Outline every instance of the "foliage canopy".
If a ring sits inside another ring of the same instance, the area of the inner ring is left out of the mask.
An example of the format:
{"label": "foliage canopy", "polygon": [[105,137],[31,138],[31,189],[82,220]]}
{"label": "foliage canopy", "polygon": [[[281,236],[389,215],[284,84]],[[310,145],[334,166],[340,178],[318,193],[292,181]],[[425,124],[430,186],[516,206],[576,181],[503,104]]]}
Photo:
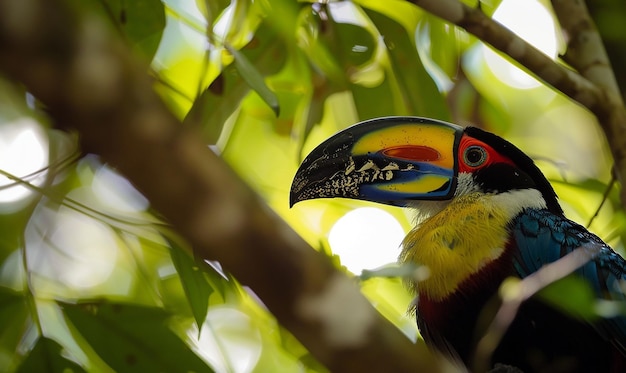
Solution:
{"label": "foliage canopy", "polygon": [[[314,247],[328,255],[336,266],[347,272],[345,259],[335,254],[327,241],[328,232],[347,211],[368,205],[354,201],[310,202],[289,210],[288,195],[291,178],[304,154],[329,135],[358,121],[387,115],[416,115],[480,126],[506,137],[532,156],[552,181],[569,217],[584,224],[594,217],[591,229],[622,253],[626,221],[617,192],[611,186],[611,156],[594,116],[548,86],[533,81],[520,88],[496,73],[486,59],[495,58],[511,67],[502,57],[487,57],[485,44],[458,28],[405,1],[364,0],[329,2],[189,0],[93,0],[87,3],[72,2],[84,16],[104,21],[150,67],[155,89],[184,126],[193,127],[265,201]],[[76,137],[50,125],[46,111],[8,79],[0,81],[0,129],[7,141],[17,143],[23,130],[34,134],[35,145],[18,157],[41,157],[40,167],[19,174],[20,159],[5,155],[0,170],[7,179],[0,192],[26,186],[30,194],[18,200],[0,201],[0,371],[195,371],[244,372],[325,370],[293,336],[280,327],[256,296],[216,263],[193,259],[192,252],[127,181],[95,155],[80,153]],[[419,339],[413,318],[405,312],[412,299],[403,287],[401,277],[408,269],[389,267],[352,274],[371,303],[411,339]],[[626,15],[619,0],[595,2],[591,8],[614,64],[624,60]],[[587,297],[559,299],[567,291],[578,292],[581,285],[570,281],[544,295],[562,307],[590,311]],[[411,215],[399,209],[385,208],[406,231],[411,225]],[[464,1],[492,16],[501,1]],[[548,3],[541,1],[551,19],[556,19]],[[609,198],[595,217],[606,190]],[[624,76],[618,74],[618,83],[625,88]],[[154,183],[173,183],[177,180],[154,180]]]}

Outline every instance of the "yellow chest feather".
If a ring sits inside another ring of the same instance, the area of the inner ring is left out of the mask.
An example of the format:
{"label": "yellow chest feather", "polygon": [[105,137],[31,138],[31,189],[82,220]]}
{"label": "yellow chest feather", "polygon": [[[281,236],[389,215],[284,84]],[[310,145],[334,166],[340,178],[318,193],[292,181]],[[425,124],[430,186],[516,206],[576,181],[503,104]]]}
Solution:
{"label": "yellow chest feather", "polygon": [[458,197],[440,212],[426,220],[408,234],[403,243],[403,250],[399,260],[403,262],[411,262],[428,267],[430,274],[427,279],[411,285],[416,291],[434,300],[440,300],[455,291],[461,282],[480,270],[485,264],[497,258],[503,253],[508,233],[506,227],[509,217],[505,210],[498,208],[488,195],[476,193]]}

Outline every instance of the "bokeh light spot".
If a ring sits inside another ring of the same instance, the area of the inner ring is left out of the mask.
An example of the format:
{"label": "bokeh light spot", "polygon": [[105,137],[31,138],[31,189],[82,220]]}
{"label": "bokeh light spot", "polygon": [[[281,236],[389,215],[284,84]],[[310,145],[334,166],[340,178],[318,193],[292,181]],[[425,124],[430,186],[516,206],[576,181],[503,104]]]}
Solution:
{"label": "bokeh light spot", "polygon": [[358,274],[364,269],[372,269],[391,262],[395,262],[400,252],[400,245],[405,235],[403,228],[393,215],[381,209],[372,207],[354,209],[342,217],[334,224],[329,233],[328,240],[333,252],[340,256],[342,264],[346,266],[351,272]]}
{"label": "bokeh light spot", "polygon": [[[557,54],[557,39],[553,17],[548,11],[543,4],[535,0],[504,0],[493,14],[493,19],[501,23],[529,43],[551,58],[555,58]],[[483,55],[488,67],[501,81],[515,88],[527,89],[539,86],[541,83],[499,55],[484,44],[482,48]],[[523,45],[511,46],[511,54],[515,49],[522,52]]]}
{"label": "bokeh light spot", "polygon": [[114,170],[107,166],[102,166],[96,172],[92,184],[92,189],[94,194],[102,203],[106,205],[108,209],[119,212],[130,212],[143,211],[147,209],[150,203],[147,200],[129,181]]}
{"label": "bokeh light spot", "polygon": [[[45,278],[55,280],[69,288],[76,289],[88,289],[101,284],[108,280],[114,270],[117,261],[119,248],[110,228],[105,224],[97,220],[89,218],[75,211],[66,208],[62,208],[57,211],[52,210],[42,211],[36,220],[31,221],[26,240],[28,264],[31,271]],[[52,218],[55,224],[51,226],[45,225]],[[48,232],[45,237],[40,236],[42,231]]]}
{"label": "bokeh light spot", "polygon": [[262,341],[260,333],[249,316],[235,308],[226,306],[210,307],[198,341],[198,332],[195,326],[189,331],[188,335],[198,354],[208,361],[219,372],[247,373],[253,371],[261,356],[262,348]]}
{"label": "bokeh light spot", "polygon": [[[14,176],[24,178],[24,180],[34,185],[39,186],[43,184],[47,172],[45,168],[48,162],[48,143],[45,135],[39,125],[33,118],[23,117],[0,125],[0,169]],[[33,195],[33,190],[0,174],[0,211],[5,212],[17,209],[20,202]]]}

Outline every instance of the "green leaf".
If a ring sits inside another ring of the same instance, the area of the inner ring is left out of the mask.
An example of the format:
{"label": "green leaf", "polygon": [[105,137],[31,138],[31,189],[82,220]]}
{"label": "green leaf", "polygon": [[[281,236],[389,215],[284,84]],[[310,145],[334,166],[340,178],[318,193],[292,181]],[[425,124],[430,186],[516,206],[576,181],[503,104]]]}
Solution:
{"label": "green leaf", "polygon": [[214,290],[207,280],[204,273],[189,254],[173,240],[166,239],[170,246],[170,253],[173,263],[176,268],[182,284],[183,289],[190,306],[199,330],[204,322],[208,311],[208,307],[209,297]]}
{"label": "green leaf", "polygon": [[0,213],[0,261],[3,261],[22,246],[23,236],[24,231],[31,214],[31,208],[29,207],[16,212],[15,213],[5,214]]}
{"label": "green leaf", "polygon": [[227,7],[231,4],[231,0],[196,0],[196,4],[199,10],[203,15],[207,23],[207,28],[212,29],[214,23],[217,19]]}
{"label": "green leaf", "polygon": [[[239,108],[241,102],[251,88],[242,77],[234,63],[225,68],[201,94],[194,102],[183,122],[187,125],[198,125],[202,126],[203,138],[210,144],[215,144],[220,136],[223,126],[232,113]],[[266,76],[274,74],[280,70],[286,61],[286,47],[282,39],[276,35],[276,31],[266,23],[261,23],[252,40],[242,49],[238,51],[240,55],[244,55],[248,61],[252,61],[257,71],[262,75]]]}
{"label": "green leaf", "polygon": [[12,352],[16,350],[28,327],[28,310],[25,296],[23,294],[7,288],[0,286],[0,367],[5,366],[10,366],[13,362],[15,356],[4,352]]}
{"label": "green leaf", "polygon": [[418,115],[445,120],[449,120],[450,114],[443,96],[433,80],[424,67],[412,39],[407,33],[406,29],[399,23],[385,15],[372,10],[366,9],[367,14],[383,36],[393,73],[396,78],[399,94],[394,97],[403,104],[407,115]]}
{"label": "green leaf", "polygon": [[163,4],[160,0],[98,0],[102,5],[111,19],[118,27],[137,53],[149,61],[153,58],[159,46],[165,26],[165,10]]}
{"label": "green leaf", "polygon": [[539,292],[538,296],[543,300],[561,310],[575,317],[587,320],[592,320],[598,317],[595,306],[597,299],[593,290],[588,282],[581,278],[576,276],[567,276],[561,280],[551,283]]}
{"label": "green leaf", "polygon": [[[417,40],[416,44],[421,56],[431,59],[434,64],[448,77],[453,77],[458,74],[461,56],[460,39],[456,27],[431,14],[426,14],[421,21],[416,36]],[[420,43],[420,41],[425,41],[425,43]]]}
{"label": "green leaf", "polygon": [[400,109],[401,105],[398,101],[394,100],[394,95],[395,91],[390,79],[386,78],[379,84],[372,87],[366,87],[356,84],[349,86],[354,99],[354,104],[357,111],[359,120],[364,120],[383,116],[408,114]]}
{"label": "green leaf", "polygon": [[86,372],[83,368],[75,362],[68,359],[64,356],[63,347],[54,340],[44,337],[40,337],[34,347],[30,352],[27,357],[22,363],[16,372],[18,373],[45,372],[55,373],[60,372],[66,373],[73,372]]}
{"label": "green leaf", "polygon": [[275,93],[269,89],[265,82],[264,77],[261,73],[250,61],[243,53],[225,43],[225,47],[233,56],[237,70],[245,82],[255,91],[256,91],[266,104],[271,107],[277,117],[279,114],[279,106],[278,99]]}
{"label": "green leaf", "polygon": [[328,13],[328,5],[324,4],[308,5],[302,8],[298,17],[297,41],[299,49],[308,57],[308,62],[318,71],[336,86],[343,87],[347,86],[347,79],[340,59],[343,55],[337,45],[339,41],[336,30],[337,23],[333,21]]}
{"label": "green leaf", "polygon": [[301,154],[305,143],[314,127],[320,123],[324,115],[324,110],[327,99],[332,95],[338,92],[340,88],[331,81],[325,76],[314,69],[310,72],[313,76],[312,80],[316,83],[312,86],[313,91],[311,97],[307,110],[306,120],[301,135],[297,137],[298,141],[298,155],[299,153],[301,162],[304,158],[305,154]]}
{"label": "green leaf", "polygon": [[[327,44],[329,50],[339,63],[342,68],[344,73],[350,75],[354,74],[353,70],[357,69],[372,62],[376,59],[376,54],[378,41],[375,34],[375,30],[367,20],[363,11],[360,7],[354,4],[350,5],[345,4],[339,5],[335,3],[329,3],[326,15],[321,11],[325,8],[319,7],[318,13],[329,20],[320,25],[324,27],[320,31],[320,39]],[[347,19],[343,14],[348,11],[353,13],[353,18]]]}
{"label": "green leaf", "polygon": [[136,305],[100,301],[96,302],[73,304],[58,302],[67,318],[83,337],[106,363],[118,372],[212,372],[211,368],[186,345],[167,325],[169,316],[163,309]]}

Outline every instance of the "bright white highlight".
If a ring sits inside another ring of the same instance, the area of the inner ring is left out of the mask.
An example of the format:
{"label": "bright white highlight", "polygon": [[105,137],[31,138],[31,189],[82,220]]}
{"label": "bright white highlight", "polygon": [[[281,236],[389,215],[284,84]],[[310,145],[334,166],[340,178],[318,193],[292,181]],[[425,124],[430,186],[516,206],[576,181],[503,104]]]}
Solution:
{"label": "bright white highlight", "polygon": [[[557,39],[553,17],[539,1],[533,0],[504,0],[493,14],[493,18],[504,25],[523,39],[550,57],[555,59],[557,55]],[[502,81],[511,86],[518,88],[533,88],[541,84],[539,82],[498,55],[487,46],[482,46],[482,52],[489,69]],[[523,51],[523,45],[510,45],[511,53]]]}
{"label": "bright white highlight", "polygon": [[328,241],[333,252],[340,256],[342,264],[346,266],[352,273],[358,274],[364,269],[372,269],[391,262],[396,262],[400,251],[400,245],[405,235],[403,228],[397,220],[389,213],[381,209],[372,207],[354,209],[346,214],[336,222],[329,232]]}
{"label": "bright white highlight", "polygon": [[262,350],[262,341],[260,333],[249,316],[234,308],[225,306],[216,306],[209,309],[205,322],[202,327],[199,340],[197,326],[190,329],[188,333],[189,341],[194,344],[194,348],[200,356],[210,363],[217,372],[247,373],[253,371],[260,358]]}
{"label": "bright white highlight", "polygon": [[144,211],[148,208],[149,204],[147,200],[142,194],[138,192],[130,182],[114,170],[107,166],[102,166],[96,172],[91,186],[94,194],[107,208],[121,213],[128,212]]}
{"label": "bright white highlight", "polygon": [[[48,172],[44,169],[48,162],[48,142],[38,123],[33,118],[23,117],[0,125],[0,169],[14,176],[24,178],[24,180],[38,186],[42,185]],[[10,211],[15,209],[10,206],[12,202],[16,203],[32,195],[32,190],[0,174],[0,211]]]}
{"label": "bright white highlight", "polygon": [[[97,220],[88,218],[82,214],[70,209],[62,207],[57,211],[46,208],[41,208],[29,223],[26,233],[26,250],[29,269],[32,273],[57,282],[70,289],[89,289],[102,284],[111,277],[116,265],[119,253],[119,247],[112,230],[105,224]],[[120,276],[118,285],[123,288],[122,284],[124,281]]]}

